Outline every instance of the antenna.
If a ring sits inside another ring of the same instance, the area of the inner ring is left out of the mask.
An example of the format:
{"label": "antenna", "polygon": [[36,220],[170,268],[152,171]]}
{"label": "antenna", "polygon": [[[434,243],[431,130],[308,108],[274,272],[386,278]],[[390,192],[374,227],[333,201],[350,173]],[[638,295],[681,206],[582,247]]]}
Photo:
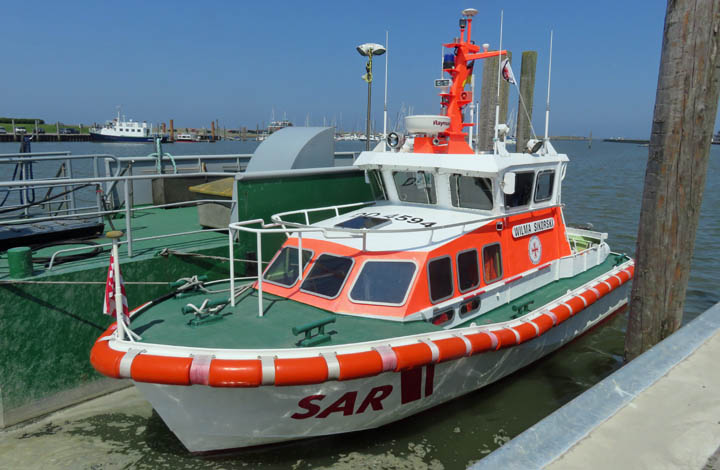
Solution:
{"label": "antenna", "polygon": [[[387,109],[388,97],[388,64],[389,52],[386,52],[385,77],[384,103],[383,135],[385,141],[384,148],[387,151],[387,121],[388,113]],[[388,50],[388,40],[389,34],[386,29],[386,40],[385,49]]]}
{"label": "antenna", "polygon": [[551,79],[552,57],[553,31],[551,29],[550,40],[549,68],[548,73],[548,82],[547,99],[546,106],[545,127],[545,131],[544,140],[547,141],[548,139],[549,122],[550,100],[550,85]]}
{"label": "antenna", "polygon": [[[497,96],[495,117],[494,136],[494,152],[497,153],[498,129],[499,122],[500,96],[500,87],[502,64],[502,53],[498,57]],[[501,9],[500,36],[499,51],[502,51],[503,21],[504,11]]]}

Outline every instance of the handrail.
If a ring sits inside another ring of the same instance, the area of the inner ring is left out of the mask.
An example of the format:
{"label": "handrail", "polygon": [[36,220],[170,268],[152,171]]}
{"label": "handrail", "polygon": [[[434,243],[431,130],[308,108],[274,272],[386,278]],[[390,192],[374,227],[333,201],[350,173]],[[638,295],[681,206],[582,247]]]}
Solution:
{"label": "handrail", "polygon": [[[165,174],[156,174],[109,177],[76,178],[63,180],[63,186],[70,184],[79,184],[109,182],[115,181],[152,179],[171,178],[182,178],[192,176],[222,176],[227,177],[229,173],[221,172],[201,172],[199,173]],[[41,180],[32,180],[22,181],[0,182],[0,187],[5,187],[24,186],[40,184],[50,184],[59,180],[47,179]]]}
{"label": "handrail", "polygon": [[[176,236],[193,234],[197,233],[212,232],[225,231],[226,229],[222,228],[220,229],[206,229],[191,231],[145,237],[134,239],[134,241],[142,241],[154,239],[168,238]],[[112,246],[112,243],[103,243],[89,246],[63,249],[55,251],[51,257],[47,268],[48,270],[52,269],[55,259],[59,253],[63,253],[86,250],[92,248]],[[118,241],[118,245],[129,244],[129,241]]]}

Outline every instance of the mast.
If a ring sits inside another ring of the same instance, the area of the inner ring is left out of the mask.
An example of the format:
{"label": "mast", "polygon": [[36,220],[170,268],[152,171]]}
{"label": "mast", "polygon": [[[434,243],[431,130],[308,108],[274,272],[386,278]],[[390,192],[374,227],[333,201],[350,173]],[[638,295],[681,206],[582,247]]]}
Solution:
{"label": "mast", "polygon": [[388,113],[387,109],[388,97],[388,67],[389,61],[388,38],[389,34],[386,29],[386,42],[385,46],[386,52],[385,77],[384,92],[384,106],[383,127],[384,149],[387,150],[387,121]]}
{"label": "mast", "polygon": [[545,129],[544,140],[548,141],[549,122],[550,102],[550,85],[551,79],[552,57],[553,31],[551,29],[550,40],[549,67],[548,72],[548,84],[547,95],[546,108],[545,125]]}

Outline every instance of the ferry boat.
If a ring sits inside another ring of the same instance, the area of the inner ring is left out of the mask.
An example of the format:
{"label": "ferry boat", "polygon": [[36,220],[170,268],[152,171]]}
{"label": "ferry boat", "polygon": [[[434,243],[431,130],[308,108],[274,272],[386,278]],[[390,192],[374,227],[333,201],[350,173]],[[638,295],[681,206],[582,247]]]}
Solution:
{"label": "ferry boat", "polygon": [[[480,153],[469,147],[462,110],[473,99],[465,88],[471,61],[504,55],[506,51],[481,49],[470,39],[474,9],[464,9],[458,38],[443,46],[454,52],[454,62],[445,69],[454,84],[441,97],[443,115],[407,116],[406,127],[413,139],[390,134],[389,151],[364,151],[353,164],[366,173],[375,201],[280,212],[267,221],[258,218],[230,223],[228,252],[233,260],[237,246],[254,248],[258,276],[238,277],[231,262],[230,279],[213,283],[189,282],[162,301],[148,301],[108,328],[91,349],[91,362],[104,376],[131,380],[190,452],[207,452],[375,428],[409,416],[488,385],[549,354],[626,307],[635,262],[627,256],[610,251],[605,233],[567,227],[564,222],[561,185],[569,159],[556,151],[549,140],[531,141],[526,153],[510,153],[500,131],[492,152]],[[116,312],[123,312],[121,283],[114,281],[107,288],[115,292]],[[262,248],[274,237],[286,237],[274,256]]]}
{"label": "ferry boat", "polygon": [[161,135],[152,132],[152,128],[148,126],[147,122],[139,122],[131,120],[121,120],[119,110],[117,117],[111,121],[108,121],[103,127],[94,127],[88,130],[92,141],[109,142],[153,142],[156,137],[160,136],[163,142],[167,142],[167,135]]}

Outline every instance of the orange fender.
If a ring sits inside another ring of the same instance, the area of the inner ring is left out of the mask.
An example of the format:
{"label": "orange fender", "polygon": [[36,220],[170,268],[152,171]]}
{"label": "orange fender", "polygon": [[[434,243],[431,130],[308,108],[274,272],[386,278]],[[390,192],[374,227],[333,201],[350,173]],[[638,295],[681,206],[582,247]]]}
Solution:
{"label": "orange fender", "polygon": [[365,352],[346,354],[340,354],[336,356],[340,367],[340,371],[338,380],[347,380],[378,375],[383,371],[383,366],[381,357],[378,352],[373,350]]}
{"label": "orange fender", "polygon": [[451,338],[448,338],[436,340],[434,342],[438,348],[439,352],[438,358],[438,362],[442,362],[462,357],[466,355],[466,344],[462,339],[455,337]]}
{"label": "orange fender", "polygon": [[576,296],[565,302],[567,304],[572,308],[572,315],[576,314],[585,308],[585,304],[579,296]]}
{"label": "orange fender", "polygon": [[588,290],[580,294],[587,302],[588,306],[592,304],[600,298],[591,290]]}
{"label": "orange fender", "polygon": [[594,288],[599,292],[600,296],[601,297],[602,297],[606,295],[610,292],[610,287],[605,283],[601,282],[599,283],[594,285],[593,288]]}
{"label": "orange fender", "polygon": [[564,305],[560,305],[550,310],[555,314],[557,318],[557,325],[567,320],[571,316],[572,312]]}
{"label": "orange fender", "polygon": [[432,360],[432,352],[430,348],[427,344],[421,342],[418,343],[395,347],[392,348],[397,357],[397,363],[395,371],[405,370],[424,365],[430,363]]}
{"label": "orange fender", "polygon": [[256,359],[246,360],[213,359],[210,366],[208,377],[208,385],[215,387],[256,387],[262,384],[262,372],[261,361]]}
{"label": "orange fender", "polygon": [[134,358],[130,368],[130,374],[133,380],[140,382],[146,382],[173,385],[190,385],[190,367],[193,359],[188,357],[184,358],[140,354]]}
{"label": "orange fender", "polygon": [[532,320],[532,322],[538,326],[539,330],[539,334],[541,335],[547,331],[554,326],[552,317],[546,314],[543,314]]}
{"label": "orange fender", "polygon": [[[109,347],[108,341],[100,341],[96,341],[91,350],[90,357],[91,364],[99,373],[112,378],[120,378],[119,369],[120,362],[125,353],[122,351],[117,351]],[[111,334],[111,329],[109,328],[101,337]]]}
{"label": "orange fender", "polygon": [[504,328],[499,330],[493,330],[492,332],[497,336],[499,341],[496,349],[508,347],[517,344],[517,338],[515,334],[512,329],[508,328]]}
{"label": "orange fender", "polygon": [[514,330],[519,334],[520,340],[518,344],[523,343],[537,336],[538,333],[533,325],[529,323],[523,323],[523,324],[516,326],[512,328]]}
{"label": "orange fender", "polygon": [[483,352],[492,349],[496,349],[497,344],[493,344],[497,341],[497,337],[494,337],[485,332],[470,334],[465,336],[470,342],[472,346],[472,350],[471,355]]}
{"label": "orange fender", "polygon": [[320,355],[316,357],[275,359],[275,386],[314,384],[325,382],[328,377],[328,371],[326,359]]}

